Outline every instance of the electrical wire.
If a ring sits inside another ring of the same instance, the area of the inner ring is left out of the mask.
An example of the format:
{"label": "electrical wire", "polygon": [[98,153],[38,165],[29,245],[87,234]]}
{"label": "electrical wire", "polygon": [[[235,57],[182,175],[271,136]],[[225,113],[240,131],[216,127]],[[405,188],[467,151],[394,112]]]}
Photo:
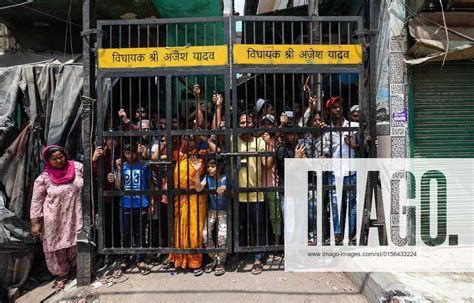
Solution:
{"label": "electrical wire", "polygon": [[450,42],[449,40],[448,29],[446,23],[444,11],[443,4],[441,0],[439,0],[441,6],[441,10],[444,24],[445,28],[446,38],[447,42],[446,49],[442,64],[441,68],[444,67],[445,61],[447,57],[449,49]]}
{"label": "electrical wire", "polygon": [[0,7],[0,10],[12,8],[24,5],[31,3],[33,3],[33,0],[27,0],[27,1],[20,3],[6,6]]}
{"label": "electrical wire", "polygon": [[69,28],[70,38],[70,42],[71,54],[74,54],[73,46],[72,35],[72,26],[71,22],[72,16],[72,0],[70,0],[69,9],[69,15],[68,20]]}
{"label": "electrical wire", "polygon": [[[64,21],[62,22],[68,23],[68,21],[64,19],[58,17],[41,11],[36,9],[31,8],[26,6],[25,6],[22,8],[28,9],[47,16],[53,18],[57,20]],[[82,28],[82,25],[75,23],[71,22],[71,24],[76,26]]]}
{"label": "electrical wire", "polygon": [[64,47],[64,61],[66,61],[67,44],[68,40],[68,34],[69,32],[69,37],[71,50],[71,54],[73,54],[74,53],[73,49],[72,36],[72,28],[70,24],[71,20],[71,14],[72,0],[69,0],[68,16],[67,17],[65,32]]}
{"label": "electrical wire", "polygon": [[[430,26],[423,22],[423,20],[428,22],[433,23],[432,21],[425,18],[417,13],[413,10],[407,5],[402,1],[401,3],[410,14],[412,16],[406,19],[405,22],[406,24],[408,19],[415,19],[425,27],[429,27]],[[439,32],[435,32],[433,35],[433,36],[437,36],[441,39],[443,38],[437,33]]]}
{"label": "electrical wire", "polygon": [[[474,42],[474,38],[464,34],[458,32],[445,26],[439,24],[431,20],[424,17],[413,10],[406,4],[402,1],[401,2],[409,12],[412,16],[411,18],[414,18],[421,19],[429,23],[440,27],[444,29],[446,29],[450,32],[456,35],[472,42]],[[426,24],[419,20],[422,25],[427,26]]]}

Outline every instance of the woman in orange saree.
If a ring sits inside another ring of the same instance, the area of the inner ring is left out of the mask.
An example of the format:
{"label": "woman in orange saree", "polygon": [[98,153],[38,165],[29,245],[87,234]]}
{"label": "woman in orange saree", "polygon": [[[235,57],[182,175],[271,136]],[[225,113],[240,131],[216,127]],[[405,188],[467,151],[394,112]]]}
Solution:
{"label": "woman in orange saree", "polygon": [[[177,194],[174,199],[174,224],[173,243],[175,248],[202,248],[202,233],[206,215],[207,199],[207,195],[189,194]],[[196,142],[193,135],[181,138],[182,144],[179,153],[176,155],[178,159],[174,171],[174,189],[191,190],[195,188],[195,174],[202,175],[203,171],[195,171],[190,158],[196,154]],[[193,269],[196,276],[202,274],[202,254],[190,253],[185,254],[171,253],[168,261],[173,263],[175,268]],[[205,169],[205,165],[201,166]]]}

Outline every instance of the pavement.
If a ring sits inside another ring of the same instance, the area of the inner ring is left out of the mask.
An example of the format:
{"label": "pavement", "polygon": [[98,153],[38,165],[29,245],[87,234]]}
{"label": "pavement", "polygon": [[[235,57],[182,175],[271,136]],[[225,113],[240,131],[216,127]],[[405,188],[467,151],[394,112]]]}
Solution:
{"label": "pavement", "polygon": [[136,268],[127,271],[123,277],[117,280],[118,283],[111,286],[97,282],[91,286],[78,288],[71,282],[64,292],[54,296],[51,283],[35,290],[19,298],[18,302],[105,302],[203,302],[303,302],[307,303],[318,302],[368,302],[365,298],[344,273],[288,273],[283,271],[283,264],[266,264],[263,273],[256,276],[250,273],[251,264],[246,264],[242,262],[236,270],[226,272],[223,276],[217,277],[212,274],[205,274],[195,278],[191,272],[177,272],[173,270],[165,271],[159,266],[154,267],[151,274],[143,277]]}
{"label": "pavement", "polygon": [[52,286],[52,282],[36,289],[19,298],[16,302],[22,303],[41,302],[150,302],[284,302],[414,302],[418,303],[433,302],[474,302],[474,273],[305,273],[290,273],[284,271],[284,265],[280,262],[267,262],[262,274],[255,276],[250,273],[251,266],[250,262],[241,261],[233,266],[222,277],[217,277],[212,274],[204,274],[199,277],[194,277],[192,272],[165,270],[158,264],[148,276],[142,276],[135,267],[131,269],[118,279],[99,279],[90,286],[84,287],[77,287],[75,280],[68,283],[65,291],[55,295]]}

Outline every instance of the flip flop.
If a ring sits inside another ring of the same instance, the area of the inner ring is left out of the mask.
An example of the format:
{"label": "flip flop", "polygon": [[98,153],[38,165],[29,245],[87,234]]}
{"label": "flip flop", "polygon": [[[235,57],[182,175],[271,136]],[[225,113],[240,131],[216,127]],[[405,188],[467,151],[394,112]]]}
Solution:
{"label": "flip flop", "polygon": [[195,277],[201,276],[204,272],[201,268],[197,268],[199,269],[194,269],[193,274]]}
{"label": "flip flop", "polygon": [[125,262],[121,262],[123,263],[120,263],[119,267],[121,271],[122,269],[123,273],[125,271],[129,268],[129,264]]}
{"label": "flip flop", "polygon": [[224,275],[226,271],[225,266],[223,263],[219,262],[218,262],[217,266],[215,268],[215,273],[214,271],[215,276],[220,276]]}
{"label": "flip flop", "polygon": [[162,269],[167,270],[168,270],[172,267],[172,263],[173,263],[171,260],[167,259],[162,263]]}
{"label": "flip flop", "polygon": [[205,273],[210,273],[215,269],[217,264],[217,260],[213,260],[211,263],[207,264],[204,270]]}
{"label": "flip flop", "polygon": [[67,278],[65,279],[58,280],[55,282],[57,282],[54,288],[56,293],[58,293],[62,291],[62,289],[63,291],[66,285],[67,280],[68,282]]}
{"label": "flip flop", "polygon": [[147,275],[152,272],[151,271],[150,267],[144,263],[140,263],[142,264],[137,264],[137,266],[140,272],[143,276]]}
{"label": "flip flop", "polygon": [[273,261],[280,262],[284,259],[283,255],[281,254],[275,254],[273,258]]}
{"label": "flip flop", "polygon": [[152,264],[153,266],[157,266],[160,265],[160,260],[161,254],[159,253],[155,255],[154,255],[152,259]]}
{"label": "flip flop", "polygon": [[263,265],[262,263],[258,264],[254,263],[251,269],[251,273],[254,275],[258,275],[262,273],[263,271]]}
{"label": "flip flop", "polygon": [[116,270],[113,272],[111,277],[114,279],[117,279],[121,277],[122,275],[123,277],[123,271],[119,269],[117,270]]}

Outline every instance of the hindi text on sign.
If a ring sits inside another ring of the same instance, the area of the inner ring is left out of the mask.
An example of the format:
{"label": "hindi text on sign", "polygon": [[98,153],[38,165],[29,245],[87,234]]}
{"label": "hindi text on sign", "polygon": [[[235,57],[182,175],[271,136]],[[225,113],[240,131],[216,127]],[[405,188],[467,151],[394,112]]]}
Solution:
{"label": "hindi text on sign", "polygon": [[168,67],[191,66],[220,66],[228,64],[228,49],[226,45],[215,45],[213,46],[196,46],[180,47],[138,48],[106,49],[98,50],[98,58],[99,68],[103,69],[114,68],[145,68]]}

